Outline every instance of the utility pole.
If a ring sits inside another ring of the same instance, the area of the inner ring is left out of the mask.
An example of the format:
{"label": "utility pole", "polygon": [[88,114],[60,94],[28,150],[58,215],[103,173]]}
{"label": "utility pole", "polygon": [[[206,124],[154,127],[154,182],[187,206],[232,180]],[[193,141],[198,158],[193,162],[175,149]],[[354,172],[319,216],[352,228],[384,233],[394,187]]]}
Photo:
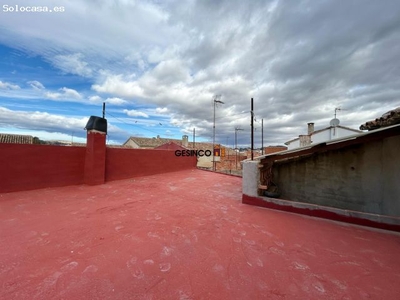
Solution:
{"label": "utility pole", "polygon": [[103,102],[103,107],[102,116],[104,120],[105,117],[105,102]]}
{"label": "utility pole", "polygon": [[214,99],[213,100],[213,106],[214,110],[213,115],[213,150],[212,148],[213,154],[213,171],[217,170],[216,169],[215,160],[215,125],[215,108],[217,104],[223,104],[225,103],[220,100],[221,99],[221,95],[215,95]]}
{"label": "utility pole", "polygon": [[262,118],[261,125],[261,146],[262,150],[261,154],[264,155],[264,151],[263,140],[263,120]]}
{"label": "utility pole", "polygon": [[193,128],[193,148],[195,151],[195,128]]}
{"label": "utility pole", "polygon": [[254,142],[254,111],[253,98],[251,98],[251,130],[251,160],[255,159],[254,158],[253,154]]}
{"label": "utility pole", "polygon": [[237,171],[237,165],[238,155],[237,140],[237,131],[242,130],[244,130],[238,127],[236,127],[235,130],[235,157],[236,155],[235,162],[235,166]]}

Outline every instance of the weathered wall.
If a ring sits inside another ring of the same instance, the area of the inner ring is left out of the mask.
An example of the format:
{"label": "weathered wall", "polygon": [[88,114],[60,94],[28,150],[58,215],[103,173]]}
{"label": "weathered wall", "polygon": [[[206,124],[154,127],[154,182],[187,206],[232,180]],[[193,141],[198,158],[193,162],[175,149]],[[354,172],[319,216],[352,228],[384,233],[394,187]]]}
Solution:
{"label": "weathered wall", "polygon": [[122,179],[155,174],[177,171],[196,167],[196,156],[182,157],[175,156],[175,152],[166,150],[141,149],[107,148],[106,157],[106,181]]}
{"label": "weathered wall", "polygon": [[270,154],[282,151],[284,151],[288,149],[286,146],[269,146],[264,148],[264,155]]}
{"label": "weathered wall", "polygon": [[238,155],[237,157],[234,155],[228,155],[230,156],[221,157],[219,162],[216,163],[216,170],[218,171],[237,170],[241,170],[242,168],[241,161],[242,161],[248,158],[247,157],[243,155]]}
{"label": "weathered wall", "polygon": [[258,195],[257,190],[258,192],[258,186],[260,183],[260,171],[258,167],[259,161],[257,160],[245,160],[243,164],[242,183],[242,191],[243,195],[255,197],[259,196]]}
{"label": "weathered wall", "polygon": [[391,216],[400,216],[400,156],[398,152],[400,145],[400,136],[394,136],[382,140],[345,148],[291,161],[284,163],[274,163],[274,180],[278,185],[281,192],[281,198],[296,201],[369,213],[381,214]]}
{"label": "weathered wall", "polygon": [[74,185],[83,183],[84,165],[86,147],[70,147],[43,145],[11,144],[0,144],[0,192],[9,192],[42,188],[48,187]]}

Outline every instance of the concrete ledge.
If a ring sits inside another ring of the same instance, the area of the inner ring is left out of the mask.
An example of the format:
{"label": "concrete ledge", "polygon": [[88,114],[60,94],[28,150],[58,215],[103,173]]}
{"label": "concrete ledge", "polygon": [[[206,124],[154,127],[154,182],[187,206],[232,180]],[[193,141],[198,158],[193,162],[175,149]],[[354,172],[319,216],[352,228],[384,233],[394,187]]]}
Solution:
{"label": "concrete ledge", "polygon": [[219,171],[215,171],[207,169],[201,168],[202,167],[197,167],[198,170],[214,173],[219,174],[231,176],[241,178],[243,177],[240,175],[228,173],[223,172]]}
{"label": "concrete ledge", "polygon": [[376,228],[400,232],[400,218],[382,215],[372,214],[323,206],[272,198],[255,196],[251,196],[244,194],[242,196],[242,203],[257,206],[289,212],[338,221]]}

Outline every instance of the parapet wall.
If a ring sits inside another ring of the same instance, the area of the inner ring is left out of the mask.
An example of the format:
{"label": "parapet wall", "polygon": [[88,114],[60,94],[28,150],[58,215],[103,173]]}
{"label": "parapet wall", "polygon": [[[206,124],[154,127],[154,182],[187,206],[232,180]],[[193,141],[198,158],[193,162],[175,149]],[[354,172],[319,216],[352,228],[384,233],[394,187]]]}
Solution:
{"label": "parapet wall", "polygon": [[162,150],[107,148],[104,143],[96,142],[100,137],[96,134],[94,142],[89,138],[87,147],[15,144],[0,144],[0,193],[72,185],[85,184],[100,184],[108,181],[182,170],[196,167],[196,157],[176,157],[174,151]]}
{"label": "parapet wall", "polygon": [[168,150],[138,149],[107,148],[106,155],[106,181],[109,181],[156,174],[163,173],[172,172],[196,167],[196,156],[175,156],[174,151]]}
{"label": "parapet wall", "polygon": [[49,187],[64,186],[78,184],[82,184],[83,182],[85,155],[86,148],[82,147],[71,147],[44,145],[6,144],[0,144],[0,192],[10,192],[35,189]]}
{"label": "parapet wall", "polygon": [[[322,143],[311,147],[269,155],[253,161],[245,161],[243,167],[243,203],[330,219],[392,230],[400,231],[400,157],[397,152],[400,147],[400,126],[394,126],[389,128],[326,144]],[[280,194],[279,199],[262,196],[265,190],[273,183],[278,189]]]}
{"label": "parapet wall", "polygon": [[302,157],[284,162],[274,162],[273,177],[281,192],[281,198],[290,200],[367,213],[400,217],[400,157],[397,152],[400,147],[400,137],[396,136],[377,141],[348,147],[343,149],[331,151],[307,157]]}

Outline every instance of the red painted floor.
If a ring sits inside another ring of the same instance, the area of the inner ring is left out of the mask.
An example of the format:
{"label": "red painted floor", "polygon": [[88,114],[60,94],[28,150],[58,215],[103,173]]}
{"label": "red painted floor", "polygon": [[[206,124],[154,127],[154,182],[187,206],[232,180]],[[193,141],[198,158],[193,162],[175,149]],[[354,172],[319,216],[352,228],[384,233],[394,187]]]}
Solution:
{"label": "red painted floor", "polygon": [[100,186],[72,186],[6,194],[0,194],[0,299],[400,299],[400,234],[365,228],[245,205],[241,203],[241,178],[195,170],[111,182]]}

